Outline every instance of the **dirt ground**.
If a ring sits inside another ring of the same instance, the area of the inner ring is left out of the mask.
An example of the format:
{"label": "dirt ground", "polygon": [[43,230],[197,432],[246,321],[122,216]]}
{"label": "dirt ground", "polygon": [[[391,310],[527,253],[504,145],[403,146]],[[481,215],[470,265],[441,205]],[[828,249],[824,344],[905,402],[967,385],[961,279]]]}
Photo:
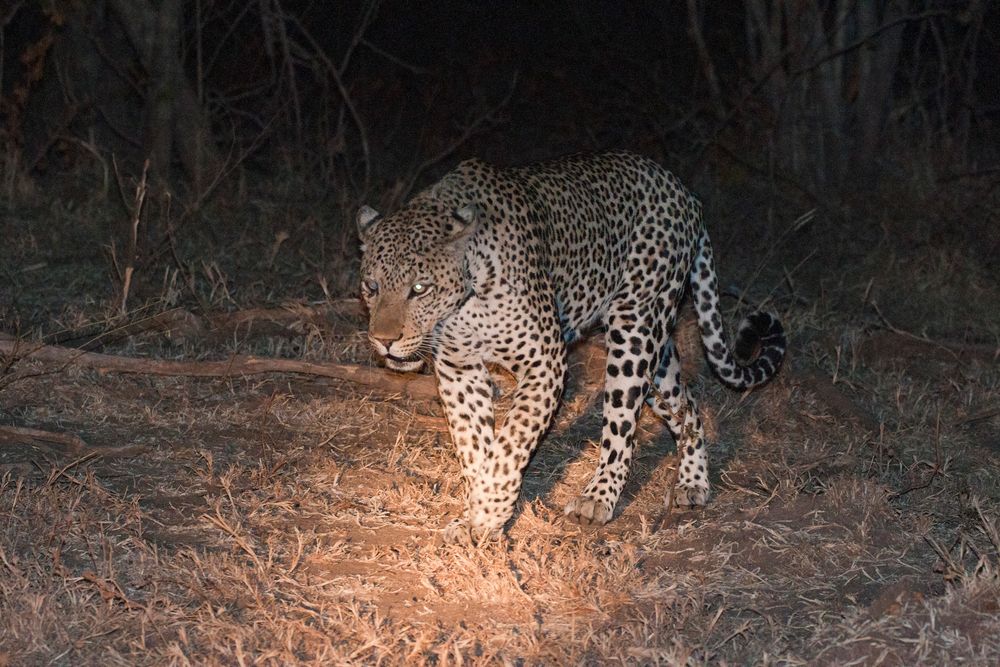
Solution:
{"label": "dirt ground", "polygon": [[[615,521],[596,530],[564,523],[561,509],[596,466],[600,416],[594,400],[601,376],[587,363],[594,346],[575,352],[568,392],[555,424],[529,467],[519,509],[504,541],[472,549],[442,545],[441,529],[463,506],[459,470],[437,402],[347,381],[284,372],[204,378],[109,372],[79,364],[36,361],[26,350],[97,322],[113,300],[99,250],[73,257],[36,227],[7,215],[2,331],[24,341],[19,353],[0,356],[0,426],[21,428],[0,433],[0,665],[451,664],[781,664],[987,665],[1000,663],[1000,484],[1000,285],[994,275],[961,252],[935,246],[838,241],[837,221],[820,215],[790,241],[782,235],[796,216],[791,211],[760,239],[733,214],[711,226],[723,281],[781,315],[789,332],[790,354],[776,381],[745,396],[722,388],[694,351],[690,384],[711,423],[714,500],[703,510],[665,512],[663,501],[677,459],[671,437],[650,412],[640,422],[638,455]],[[288,333],[177,340],[155,330],[112,338],[94,349],[118,356],[224,361],[237,352],[320,362],[370,364],[357,315],[302,321]],[[321,300],[290,263],[280,282],[262,269],[255,284],[208,264],[197,270],[215,313],[284,300],[311,307]],[[298,228],[277,254],[303,252],[314,230]],[[273,242],[264,236],[247,244],[266,258]],[[732,322],[747,308],[728,297],[724,303]]]}

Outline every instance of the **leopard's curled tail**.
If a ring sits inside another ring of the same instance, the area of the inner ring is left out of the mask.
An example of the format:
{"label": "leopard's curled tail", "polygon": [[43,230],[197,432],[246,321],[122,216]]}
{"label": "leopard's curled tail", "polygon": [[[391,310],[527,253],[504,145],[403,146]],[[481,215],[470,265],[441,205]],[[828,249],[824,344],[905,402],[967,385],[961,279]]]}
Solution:
{"label": "leopard's curled tail", "polygon": [[718,282],[714,266],[711,245],[706,232],[702,231],[690,275],[690,281],[694,303],[698,316],[700,332],[710,366],[725,384],[735,389],[746,389],[765,383],[773,377],[785,356],[786,342],[784,330],[779,320],[771,314],[763,311],[754,313],[745,318],[738,329],[733,353],[727,344],[719,304]]}

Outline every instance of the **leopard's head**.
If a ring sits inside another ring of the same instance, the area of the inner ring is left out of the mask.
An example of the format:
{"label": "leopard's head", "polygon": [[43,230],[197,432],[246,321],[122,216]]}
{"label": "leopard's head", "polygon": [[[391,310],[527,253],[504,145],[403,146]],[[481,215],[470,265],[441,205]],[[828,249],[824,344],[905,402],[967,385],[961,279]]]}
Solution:
{"label": "leopard's head", "polygon": [[433,334],[437,325],[458,309],[467,298],[471,287],[464,273],[464,254],[479,222],[480,210],[474,203],[455,208],[434,199],[414,201],[395,213],[384,217],[370,207],[364,206],[358,211],[356,220],[362,244],[361,293],[369,311],[368,339],[375,352],[384,359],[387,367],[401,371],[413,371],[420,368],[433,347]]}

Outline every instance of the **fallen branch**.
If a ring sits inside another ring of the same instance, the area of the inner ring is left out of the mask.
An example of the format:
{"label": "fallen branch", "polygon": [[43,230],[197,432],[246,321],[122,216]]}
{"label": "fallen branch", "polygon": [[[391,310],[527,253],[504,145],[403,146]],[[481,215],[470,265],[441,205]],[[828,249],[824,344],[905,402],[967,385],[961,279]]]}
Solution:
{"label": "fallen branch", "polygon": [[989,419],[996,416],[1000,415],[1000,405],[993,405],[973,410],[965,416],[953,422],[952,426],[961,426],[975,422]]}
{"label": "fallen branch", "polygon": [[[36,360],[72,366],[88,367],[103,371],[168,376],[213,377],[228,377],[266,373],[293,373],[333,378],[371,387],[384,391],[401,393],[416,399],[434,399],[438,397],[436,379],[431,375],[398,374],[358,365],[331,362],[319,363],[241,355],[218,361],[182,361],[118,356],[53,345],[32,344],[0,334],[0,354],[19,360]],[[602,344],[603,334],[582,341],[571,350],[570,366],[583,366],[583,383],[603,384],[606,353]],[[295,309],[270,310],[252,309],[218,317],[225,318],[225,326],[218,329],[235,331],[244,326],[252,326],[261,321],[301,321],[302,311]],[[693,318],[684,318],[678,326],[678,343],[685,357],[694,358],[694,351],[687,348],[697,326]],[[329,314],[330,310],[360,314],[360,306],[342,307],[339,301],[311,312]],[[178,320],[190,324],[189,318],[179,316]]]}
{"label": "fallen branch", "polygon": [[230,377],[274,372],[303,374],[339,379],[380,389],[384,391],[403,393],[412,398],[428,399],[438,397],[436,381],[432,376],[391,374],[381,370],[351,364],[306,362],[287,359],[258,358],[251,356],[237,356],[221,361],[179,361],[126,357],[90,352],[50,345],[34,345],[14,340],[0,339],[0,354],[17,355],[19,359],[29,359],[92,368],[102,371],[168,376],[213,377]]}
{"label": "fallen branch", "polygon": [[0,425],[0,437],[6,436],[19,441],[28,440],[59,444],[69,448],[74,453],[88,448],[87,443],[81,438],[73,434],[48,431],[26,427]]}
{"label": "fallen branch", "polygon": [[860,359],[868,363],[876,362],[891,358],[914,358],[924,360],[929,357],[946,362],[965,362],[978,361],[985,363],[995,363],[1000,357],[1000,346],[991,344],[959,343],[944,341],[935,341],[897,330],[878,332],[860,343],[856,351]]}
{"label": "fallen branch", "polygon": [[859,405],[837,386],[828,376],[817,369],[794,370],[792,374],[798,381],[801,386],[811,391],[829,409],[833,416],[855,421],[863,428],[871,432],[878,431],[880,424],[873,414]]}

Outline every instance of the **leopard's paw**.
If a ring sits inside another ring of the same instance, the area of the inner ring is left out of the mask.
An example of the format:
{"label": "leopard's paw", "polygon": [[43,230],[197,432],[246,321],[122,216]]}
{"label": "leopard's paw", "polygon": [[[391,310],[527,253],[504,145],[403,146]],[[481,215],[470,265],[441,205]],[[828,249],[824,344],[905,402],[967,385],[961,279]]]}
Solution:
{"label": "leopard's paw", "polygon": [[[710,488],[706,485],[700,486],[677,484],[672,491],[672,501],[674,506],[688,508],[705,506],[708,502],[710,495]],[[671,501],[670,494],[668,494],[665,504],[669,507]]]}
{"label": "leopard's paw", "polygon": [[500,540],[503,534],[502,527],[496,528],[471,526],[465,518],[459,518],[451,521],[443,530],[443,541],[447,544],[470,547]]}
{"label": "leopard's paw", "polygon": [[569,520],[582,525],[605,525],[612,517],[613,509],[603,502],[581,495],[570,501],[564,509],[564,515]]}
{"label": "leopard's paw", "polygon": [[447,524],[443,530],[443,539],[444,543],[454,545],[471,547],[473,544],[472,533],[465,518],[456,518]]}

